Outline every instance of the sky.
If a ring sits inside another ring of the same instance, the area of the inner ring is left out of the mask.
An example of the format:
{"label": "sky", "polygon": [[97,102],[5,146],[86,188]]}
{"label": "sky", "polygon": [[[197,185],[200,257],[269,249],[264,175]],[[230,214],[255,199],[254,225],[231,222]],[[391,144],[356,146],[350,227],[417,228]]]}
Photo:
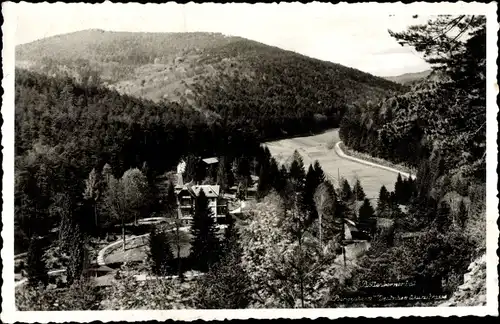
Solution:
{"label": "sky", "polygon": [[319,59],[334,62],[380,76],[389,76],[412,72],[419,72],[430,68],[418,53],[411,48],[401,46],[389,35],[388,30],[402,31],[412,24],[425,23],[431,16],[421,14],[415,20],[413,13],[384,10],[356,10],[350,5],[336,5],[324,3],[303,4],[299,3],[263,4],[191,4],[181,5],[173,3],[159,4],[71,4],[59,3],[53,4],[43,3],[39,4],[21,3],[16,5],[17,18],[16,43],[21,44],[49,36],[93,28],[114,31],[170,32],[192,32],[197,31],[214,32],[243,37]]}

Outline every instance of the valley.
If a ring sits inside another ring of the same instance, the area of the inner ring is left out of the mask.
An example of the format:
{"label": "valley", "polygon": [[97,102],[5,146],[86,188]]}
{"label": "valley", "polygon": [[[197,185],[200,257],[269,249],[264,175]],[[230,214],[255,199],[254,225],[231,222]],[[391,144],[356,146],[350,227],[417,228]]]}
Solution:
{"label": "valley", "polygon": [[[484,85],[485,20],[477,17],[445,17],[401,33],[390,31],[385,40],[412,46],[419,40],[437,36],[435,25],[461,27],[470,34],[468,40],[459,40],[460,52],[443,54],[454,40],[444,37],[425,45],[418,44],[417,51],[443,53],[440,65],[428,57],[432,70],[384,78],[357,69],[240,37],[208,32],[119,32],[91,29],[39,39],[16,47],[15,92],[14,236],[16,292],[16,307],[20,310],[201,309],[382,307],[436,305],[433,295],[447,298],[456,292],[471,261],[480,259],[486,248],[486,111]],[[399,287],[406,282],[417,282],[410,289],[378,290],[385,287]],[[482,277],[482,261],[472,273]]]}

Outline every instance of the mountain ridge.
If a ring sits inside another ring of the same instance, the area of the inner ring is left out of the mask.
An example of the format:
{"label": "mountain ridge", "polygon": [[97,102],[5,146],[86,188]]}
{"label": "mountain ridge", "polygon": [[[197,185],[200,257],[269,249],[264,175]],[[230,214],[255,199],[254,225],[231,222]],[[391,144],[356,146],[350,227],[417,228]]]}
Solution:
{"label": "mountain ridge", "polygon": [[320,118],[327,127],[336,127],[348,106],[360,102],[385,98],[395,94],[405,92],[406,87],[359,70],[309,57],[298,53],[243,38],[214,33],[197,32],[189,33],[157,33],[113,32],[92,29],[49,37],[16,47],[16,66],[53,76],[71,77],[80,83],[102,85],[115,90],[119,93],[159,102],[165,101],[178,103],[187,109],[193,109],[222,120],[226,118],[252,124],[264,117],[271,123],[279,124],[278,120],[288,119],[295,120]]}
{"label": "mountain ridge", "polygon": [[390,76],[385,76],[384,78],[390,81],[391,81],[405,85],[406,84],[414,84],[426,78],[430,75],[431,75],[432,71],[431,69],[429,69],[422,71],[418,72],[406,73],[398,75]]}

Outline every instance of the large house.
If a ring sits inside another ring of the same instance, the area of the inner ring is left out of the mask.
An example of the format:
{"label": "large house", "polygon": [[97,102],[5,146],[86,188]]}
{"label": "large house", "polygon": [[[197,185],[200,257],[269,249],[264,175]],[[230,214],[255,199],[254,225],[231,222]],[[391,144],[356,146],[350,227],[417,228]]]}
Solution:
{"label": "large house", "polygon": [[213,217],[215,217],[217,223],[221,224],[225,222],[227,213],[227,202],[220,193],[220,185],[193,185],[189,183],[177,188],[176,193],[177,195],[179,216],[182,221],[187,224],[192,220],[196,200],[202,189],[208,200],[208,204],[211,209]]}

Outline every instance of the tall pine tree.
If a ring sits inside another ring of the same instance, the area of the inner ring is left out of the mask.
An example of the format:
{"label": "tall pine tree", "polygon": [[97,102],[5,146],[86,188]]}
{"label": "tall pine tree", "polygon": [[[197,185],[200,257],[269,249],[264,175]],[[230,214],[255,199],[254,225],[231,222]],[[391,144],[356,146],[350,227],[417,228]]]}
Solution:
{"label": "tall pine tree", "polygon": [[439,203],[439,207],[438,207],[435,221],[438,231],[442,232],[442,233],[446,231],[450,226],[452,222],[450,212],[450,206],[444,201],[443,201]]}
{"label": "tall pine tree", "polygon": [[397,181],[396,181],[394,189],[396,201],[401,204],[405,202],[405,194],[404,192],[405,188],[403,180],[400,173],[398,173]]}
{"label": "tall pine tree", "polygon": [[351,187],[349,183],[345,178],[342,182],[341,193],[341,199],[345,202],[349,202],[353,197],[353,193]]}
{"label": "tall pine tree", "polygon": [[100,184],[102,180],[101,178],[101,174],[97,172],[94,167],[90,173],[88,179],[85,180],[85,186],[86,184],[85,190],[83,196],[90,204],[92,208],[94,215],[94,225],[96,230],[99,229],[98,208],[98,202],[101,197],[102,192],[100,190],[101,186]]}
{"label": "tall pine tree", "polygon": [[227,167],[226,158],[220,158],[217,173],[217,177],[216,181],[217,183],[220,187],[222,192],[226,192],[230,187],[229,185],[228,172]]}
{"label": "tall pine tree", "polygon": [[42,283],[45,287],[48,283],[48,276],[46,267],[46,263],[44,258],[44,254],[42,242],[39,238],[32,237],[28,248],[27,255],[27,268],[28,284],[33,287],[35,287]]}
{"label": "tall pine tree", "polygon": [[251,282],[247,274],[242,267],[242,249],[239,243],[238,236],[235,226],[229,226],[226,231],[226,235],[224,253],[220,261],[215,264],[205,276],[196,282],[196,286],[194,298],[194,302],[197,307],[205,309],[219,309],[223,308],[230,309],[239,309],[248,307],[251,301],[250,294]]}
{"label": "tall pine tree", "polygon": [[381,189],[380,187],[379,195],[377,203],[377,215],[382,216],[387,212],[390,206],[390,195],[388,191],[385,186],[386,185],[382,185]]}
{"label": "tall pine tree", "polygon": [[463,200],[461,200],[459,206],[457,216],[457,221],[460,227],[464,228],[466,224],[468,216],[468,211],[466,206]]}
{"label": "tall pine tree", "polygon": [[201,271],[206,271],[214,264],[218,261],[221,251],[221,246],[216,231],[217,231],[212,212],[208,204],[208,200],[203,190],[200,190],[195,203],[195,211],[193,217],[191,229],[192,236],[191,249],[191,258],[195,268]]}
{"label": "tall pine tree", "polygon": [[305,178],[305,173],[303,159],[296,149],[293,154],[293,158],[292,162],[290,166],[289,177],[294,189],[296,193],[300,193],[303,191]]}
{"label": "tall pine tree", "polygon": [[362,205],[359,210],[359,226],[364,230],[371,232],[373,231],[373,223],[374,223],[372,219],[374,215],[374,210],[370,203],[369,199],[365,198]]}
{"label": "tall pine tree", "polygon": [[174,258],[170,242],[166,232],[162,228],[152,227],[148,240],[149,249],[148,254],[149,262],[152,273],[156,275],[163,276],[173,273],[174,265]]}
{"label": "tall pine tree", "polygon": [[241,156],[238,160],[236,172],[238,180],[239,184],[240,182],[246,189],[249,185],[251,180],[250,174],[251,176],[250,164],[249,160],[247,156]]}
{"label": "tall pine tree", "polygon": [[363,201],[366,197],[365,193],[362,187],[359,179],[357,179],[355,184],[353,188],[353,191],[357,201]]}
{"label": "tall pine tree", "polygon": [[83,274],[88,262],[87,257],[87,251],[85,245],[85,237],[81,230],[79,224],[74,225],[71,237],[72,239],[69,245],[69,260],[68,265],[66,269],[67,279],[67,283],[70,285],[75,281],[79,280]]}
{"label": "tall pine tree", "polygon": [[314,165],[314,170],[316,174],[317,182],[318,180],[318,185],[322,183],[326,180],[325,174],[318,160],[315,160]]}
{"label": "tall pine tree", "polygon": [[309,165],[305,180],[304,189],[302,196],[302,210],[308,217],[306,224],[308,224],[314,220],[318,216],[314,201],[314,195],[319,184],[318,182],[317,175],[312,165]]}
{"label": "tall pine tree", "polygon": [[285,188],[287,182],[288,176],[288,171],[285,166],[286,165],[281,165],[278,175],[275,182],[275,189],[276,189],[278,193],[282,193]]}
{"label": "tall pine tree", "polygon": [[269,172],[269,176],[272,188],[278,190],[278,184],[280,173],[279,175],[279,170],[278,165],[275,159],[271,157],[270,161]]}
{"label": "tall pine tree", "polygon": [[266,163],[264,163],[260,164],[259,180],[258,184],[257,193],[259,199],[265,197],[271,188],[272,184],[272,181],[269,168],[270,166]]}
{"label": "tall pine tree", "polygon": [[177,198],[175,192],[175,187],[171,180],[169,181],[167,185],[167,189],[165,199],[165,211],[167,215],[167,217],[174,218],[176,217],[177,211]]}

